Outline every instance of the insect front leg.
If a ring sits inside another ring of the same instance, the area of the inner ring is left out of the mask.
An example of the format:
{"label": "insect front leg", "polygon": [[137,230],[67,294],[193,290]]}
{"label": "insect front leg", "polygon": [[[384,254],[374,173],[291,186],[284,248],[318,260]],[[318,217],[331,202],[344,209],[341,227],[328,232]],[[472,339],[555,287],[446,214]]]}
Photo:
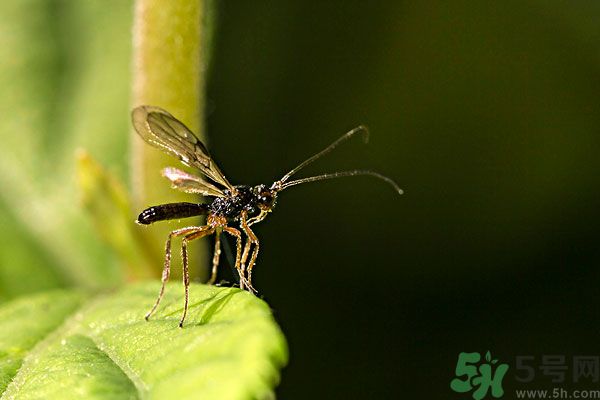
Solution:
{"label": "insect front leg", "polygon": [[158,306],[163,296],[166,283],[168,281],[170,274],[171,250],[171,242],[173,237],[185,235],[203,228],[204,227],[186,227],[176,230],[172,231],[169,235],[166,241],[165,248],[165,257],[164,266],[162,274],[162,283],[160,291],[156,301],[154,305],[150,311],[144,316],[147,321],[154,312]]}
{"label": "insect front leg", "polygon": [[224,226],[223,230],[236,238],[236,253],[235,268],[239,274],[240,280],[240,289],[244,289],[248,284],[241,267],[242,240],[241,233],[238,229],[232,228],[234,227]]}
{"label": "insect front leg", "polygon": [[259,241],[257,237],[255,236],[254,242],[255,246],[250,259],[247,272],[247,279],[251,289],[256,293],[257,293],[256,288],[255,290],[251,284],[252,276],[252,271],[256,261],[258,255],[259,249]]}
{"label": "insect front leg", "polygon": [[248,234],[249,227],[247,217],[247,212],[241,212],[240,226],[246,235],[247,239],[245,244],[241,260],[241,265],[242,271],[245,277],[246,271],[246,262],[253,242],[251,238]]}
{"label": "insect front leg", "polygon": [[188,242],[192,240],[200,238],[212,234],[215,230],[215,228],[211,226],[203,226],[205,227],[200,227],[197,231],[189,233],[185,235],[182,241],[182,245],[181,252],[183,268],[183,280],[185,293],[184,302],[184,308],[180,322],[178,327],[182,328],[185,319],[187,314],[189,297],[189,287],[190,279],[189,281],[188,259],[187,250]]}
{"label": "insect front leg", "polygon": [[221,254],[220,239],[221,230],[217,228],[215,234],[215,244],[212,263],[212,267],[211,276],[207,283],[207,284],[212,285],[216,281],[217,275],[217,270],[219,262],[220,254]]}
{"label": "insect front leg", "polygon": [[258,238],[255,234],[250,228],[247,221],[245,212],[242,216],[240,225],[247,237],[246,245],[242,257],[242,268],[245,269],[246,261],[252,244],[254,244],[254,248],[247,268],[247,286],[252,292],[257,293],[256,289],[251,285],[252,270],[258,255],[259,247],[260,247]]}

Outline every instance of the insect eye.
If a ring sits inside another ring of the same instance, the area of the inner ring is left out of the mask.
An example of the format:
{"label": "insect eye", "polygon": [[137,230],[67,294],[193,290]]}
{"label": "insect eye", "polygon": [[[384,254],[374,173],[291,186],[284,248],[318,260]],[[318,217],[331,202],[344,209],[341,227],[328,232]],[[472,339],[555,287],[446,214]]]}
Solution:
{"label": "insect eye", "polygon": [[264,191],[260,191],[258,195],[259,199],[260,206],[265,208],[268,209],[272,208],[275,202],[275,198],[271,192],[267,190],[262,190]]}
{"label": "insect eye", "polygon": [[270,192],[265,191],[260,193],[261,200],[264,202],[269,203],[271,202],[273,197]]}

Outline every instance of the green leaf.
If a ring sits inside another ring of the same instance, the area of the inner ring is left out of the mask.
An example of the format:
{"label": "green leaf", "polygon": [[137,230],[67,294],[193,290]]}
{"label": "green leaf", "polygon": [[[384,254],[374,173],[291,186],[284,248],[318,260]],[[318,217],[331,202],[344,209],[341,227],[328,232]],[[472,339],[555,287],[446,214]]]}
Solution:
{"label": "green leaf", "polygon": [[[129,118],[129,104],[132,1],[108,1],[61,2],[33,1],[0,1],[0,58],[7,61],[0,63],[0,108],[4,114],[0,121],[0,134],[2,141],[0,148],[0,222],[0,241],[4,244],[0,277],[1,297],[11,297],[20,292],[19,276],[28,277],[29,291],[70,284],[88,288],[106,288],[121,283],[124,277],[108,247],[98,240],[92,226],[77,203],[74,156],[75,148],[86,147],[101,161],[123,176],[128,166],[126,155],[128,146]],[[39,273],[42,267],[48,271]]]}
{"label": "green leaf", "polygon": [[127,191],[119,178],[102,167],[87,151],[80,149],[78,153],[78,182],[81,192],[81,200],[97,231],[104,240],[115,250],[126,269],[129,278],[148,278],[158,276],[157,263],[153,263],[152,254],[147,250],[151,248],[144,239],[139,226],[133,223],[135,216],[132,212],[130,202]]}
{"label": "green leaf", "polygon": [[25,356],[34,346],[63,322],[67,316],[74,312],[81,303],[81,297],[78,293],[63,291],[53,291],[38,295],[22,298],[3,305],[0,309],[0,393],[4,391],[19,369]]}
{"label": "green leaf", "polygon": [[190,287],[190,306],[184,329],[177,327],[183,304],[183,286],[179,283],[168,284],[164,298],[155,315],[147,322],[143,317],[155,300],[160,285],[157,281],[129,286],[118,292],[93,297],[82,302],[81,294],[66,291],[46,293],[15,301],[0,308],[0,348],[3,398],[36,399],[130,399],[145,398],[168,399],[194,398],[211,399],[248,399],[273,397],[273,388],[279,380],[279,369],[287,362],[287,348],[284,337],[276,324],[266,303],[247,292],[234,288],[224,288],[195,284]]}
{"label": "green leaf", "polygon": [[5,300],[26,294],[63,287],[69,283],[68,279],[60,274],[57,267],[53,263],[53,259],[44,247],[19,221],[4,201],[0,198],[0,241],[4,250],[0,252],[0,299]]}

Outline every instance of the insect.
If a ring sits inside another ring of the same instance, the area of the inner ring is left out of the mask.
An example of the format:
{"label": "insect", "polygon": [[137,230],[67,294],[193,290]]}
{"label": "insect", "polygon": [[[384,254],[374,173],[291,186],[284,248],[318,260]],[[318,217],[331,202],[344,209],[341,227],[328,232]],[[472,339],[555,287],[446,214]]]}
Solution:
{"label": "insect", "polygon": [[[350,176],[367,175],[380,179],[389,184],[401,195],[402,191],[394,181],[387,177],[369,170],[354,170],[329,173],[293,180],[289,180],[294,174],[362,131],[368,139],[368,129],[360,125],[343,135],[324,149],[304,161],[269,186],[262,184],[255,186],[233,185],[229,182],[211,157],[206,147],[185,125],[162,108],[151,106],[138,106],[132,112],[132,122],[139,136],[149,144],[179,159],[184,165],[198,169],[202,173],[203,178],[172,167],[162,169],[162,175],[170,181],[173,188],[189,193],[193,193],[214,198],[210,203],[197,203],[183,202],[163,204],[150,207],[139,213],[136,223],[146,225],[160,221],[206,215],[206,226],[190,226],[174,230],[168,236],[165,247],[165,258],[160,291],[154,305],[145,316],[146,321],[155,312],[163,296],[165,285],[169,278],[171,263],[171,241],[177,237],[182,237],[181,250],[185,296],[183,312],[179,324],[182,328],[188,309],[189,279],[188,264],[188,242],[214,234],[215,238],[211,275],[208,284],[213,284],[216,280],[220,254],[220,235],[226,233],[236,239],[235,268],[239,275],[240,288],[256,293],[252,283],[252,273],[260,248],[259,240],[250,227],[263,220],[274,209],[279,192],[296,185],[316,181]],[[243,244],[242,232],[246,240]]]}

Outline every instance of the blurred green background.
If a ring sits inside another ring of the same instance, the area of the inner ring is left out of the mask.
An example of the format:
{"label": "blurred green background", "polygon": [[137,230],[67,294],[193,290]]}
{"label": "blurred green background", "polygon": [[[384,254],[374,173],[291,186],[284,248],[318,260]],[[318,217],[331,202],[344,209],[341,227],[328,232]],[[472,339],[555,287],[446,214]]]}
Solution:
{"label": "blurred green background", "polygon": [[[400,198],[387,186],[369,178],[353,178],[295,187],[281,195],[276,211],[255,229],[262,241],[254,284],[273,308],[290,344],[290,364],[284,372],[278,395],[285,399],[331,398],[467,398],[449,391],[459,351],[487,352],[514,366],[515,355],[565,354],[600,355],[599,247],[600,53],[600,3],[548,1],[456,2],[340,1],[310,2],[217,1],[218,26],[215,32],[207,98],[207,135],[212,153],[232,183],[254,184],[272,181],[352,127],[362,123],[371,127],[371,144],[351,143],[313,165],[303,175],[353,168],[371,168],[396,179],[406,194]],[[107,287],[125,280],[116,257],[93,232],[91,223],[78,206],[74,150],[83,146],[106,167],[127,182],[132,4],[124,1],[29,1],[4,1],[0,6],[0,138],[0,294],[4,299],[54,286]],[[514,369],[504,388],[513,389]],[[536,386],[550,384],[546,376]]]}

